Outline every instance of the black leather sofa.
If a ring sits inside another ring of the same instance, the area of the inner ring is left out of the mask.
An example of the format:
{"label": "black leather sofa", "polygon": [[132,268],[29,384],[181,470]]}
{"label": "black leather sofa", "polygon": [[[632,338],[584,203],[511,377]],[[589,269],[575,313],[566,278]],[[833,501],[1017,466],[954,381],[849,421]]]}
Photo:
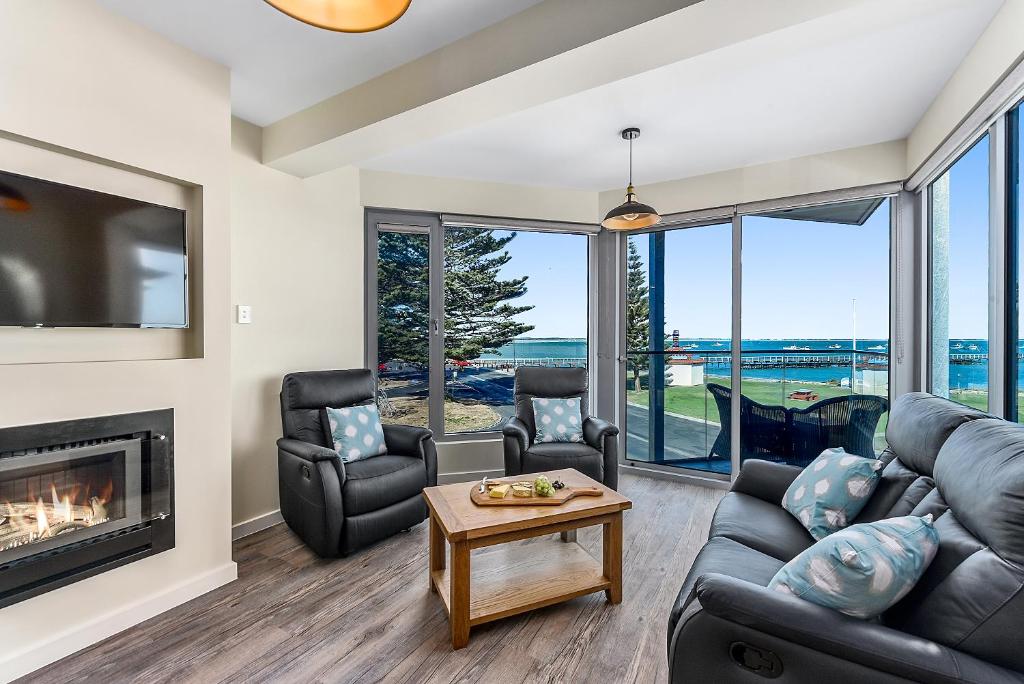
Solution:
{"label": "black leather sofa", "polygon": [[437,483],[436,450],[431,430],[403,425],[383,425],[387,454],[344,464],[327,440],[321,422],[321,409],[329,406],[335,408],[372,403],[376,396],[375,381],[368,369],[292,373],[284,377],[281,395],[283,438],[278,440],[278,470],[281,513],[288,526],[319,555],[325,557],[342,556],[422,522],[428,516],[421,490]]}
{"label": "black leather sofa", "polygon": [[803,527],[778,504],[799,468],[756,460],[748,461],[717,509],[706,545],[698,554],[672,608],[668,626],[668,652],[671,682],[766,682],[842,684],[848,682],[1024,682],[1024,428],[929,394],[913,393],[895,400],[887,428],[882,482],[855,523],[897,516],[934,514],[941,545],[937,555],[916,588],[878,620],[865,621],[765,588],[783,564],[814,543]]}
{"label": "black leather sofa", "polygon": [[[515,373],[514,398],[516,415],[509,419],[503,428],[503,445],[506,476],[569,468],[573,468],[613,489],[617,489],[618,476],[617,443],[618,427],[589,414],[587,370],[579,368],[518,367]],[[532,400],[536,398],[580,398],[584,443],[553,442],[549,443],[535,443],[536,429]]]}

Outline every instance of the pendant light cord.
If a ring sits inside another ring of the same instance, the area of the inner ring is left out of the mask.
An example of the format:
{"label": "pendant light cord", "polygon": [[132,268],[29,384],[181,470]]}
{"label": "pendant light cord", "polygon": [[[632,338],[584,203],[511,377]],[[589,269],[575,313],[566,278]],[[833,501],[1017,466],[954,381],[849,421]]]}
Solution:
{"label": "pendant light cord", "polygon": [[628,185],[631,186],[633,185],[632,180],[633,153],[633,140],[631,137],[628,142],[629,142],[629,180]]}

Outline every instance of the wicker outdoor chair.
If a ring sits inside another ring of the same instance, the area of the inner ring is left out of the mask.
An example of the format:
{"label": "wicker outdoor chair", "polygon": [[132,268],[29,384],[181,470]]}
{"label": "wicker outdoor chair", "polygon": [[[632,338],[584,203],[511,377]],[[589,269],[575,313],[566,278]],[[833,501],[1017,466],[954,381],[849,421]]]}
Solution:
{"label": "wicker outdoor chair", "polygon": [[[869,457],[874,457],[873,437],[878,421],[889,405],[887,398],[868,395],[853,395],[825,399],[805,408],[788,409],[778,405],[763,405],[740,394],[741,462],[751,458],[806,466],[826,448],[841,447],[849,453]],[[721,421],[721,430],[711,449],[710,458],[731,459],[731,389],[710,382],[706,387],[716,401]]]}

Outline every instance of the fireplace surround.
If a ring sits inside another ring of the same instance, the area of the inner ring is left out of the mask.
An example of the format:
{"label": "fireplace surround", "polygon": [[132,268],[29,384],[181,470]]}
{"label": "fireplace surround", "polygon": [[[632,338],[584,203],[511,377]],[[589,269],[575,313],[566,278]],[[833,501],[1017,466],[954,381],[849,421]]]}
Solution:
{"label": "fireplace surround", "polygon": [[173,409],[160,410],[0,429],[0,608],[174,547],[173,475]]}

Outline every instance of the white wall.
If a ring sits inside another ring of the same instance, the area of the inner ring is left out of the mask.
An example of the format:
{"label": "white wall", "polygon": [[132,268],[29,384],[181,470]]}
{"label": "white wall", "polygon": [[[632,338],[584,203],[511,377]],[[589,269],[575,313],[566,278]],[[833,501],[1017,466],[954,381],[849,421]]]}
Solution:
{"label": "white wall", "polygon": [[[12,356],[17,345],[0,344],[7,365],[0,365],[0,424],[5,426],[170,407],[175,409],[176,549],[166,552],[0,610],[0,680],[14,678],[234,578],[230,541],[229,321],[229,72],[85,0],[48,0],[44,2],[4,2],[0,10],[0,138],[61,153],[0,157],[0,168],[56,177],[68,174],[85,184],[130,195],[141,192],[201,194],[201,207],[193,211],[199,237],[193,244],[196,334],[202,337],[197,358],[82,362],[80,332],[61,330],[46,332],[47,357],[34,364]],[[107,359],[135,359],[154,342],[144,331],[123,331],[108,340]],[[97,167],[82,166],[82,157]]]}
{"label": "white wall", "polygon": [[912,132],[907,141],[907,169],[912,173],[923,163],[1016,63],[1024,57],[1024,0],[1007,0],[932,103]]}
{"label": "white wall", "polygon": [[304,180],[260,164],[261,129],[235,118],[232,122],[231,199],[232,207],[232,303],[252,306],[253,323],[231,325],[233,415],[232,422],[233,521],[237,524],[274,512],[279,508],[276,441],[282,434],[278,399],[283,375],[293,371],[363,367],[363,214],[359,199],[359,178],[356,169],[342,169]]}

